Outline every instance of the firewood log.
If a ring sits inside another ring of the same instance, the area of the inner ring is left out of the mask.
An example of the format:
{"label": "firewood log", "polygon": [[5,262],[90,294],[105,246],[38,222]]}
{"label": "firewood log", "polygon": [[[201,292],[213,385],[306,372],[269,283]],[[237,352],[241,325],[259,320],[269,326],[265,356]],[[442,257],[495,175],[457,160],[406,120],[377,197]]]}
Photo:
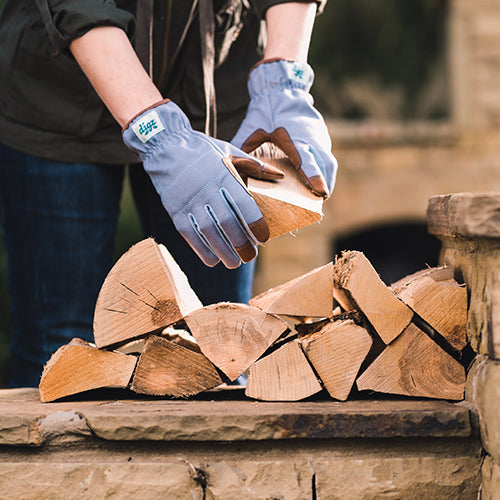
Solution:
{"label": "firewood log", "polygon": [[351,320],[330,322],[317,332],[301,338],[300,342],[305,353],[329,393],[333,398],[344,401],[348,398],[361,365],[365,359],[372,345],[372,339],[369,333],[362,327],[357,325]]}
{"label": "firewood log", "polygon": [[449,342],[454,349],[462,350],[467,342],[466,334],[467,314],[467,291],[465,286],[459,284],[453,279],[453,267],[438,267],[425,269],[406,277],[391,285],[392,289],[398,298],[406,304],[426,322]]}
{"label": "firewood log", "polygon": [[192,350],[153,334],[147,339],[132,380],[131,389],[138,393],[153,395],[165,395],[182,398],[191,396],[221,384],[222,380],[213,364],[203,355]]}
{"label": "firewood log", "polygon": [[203,354],[231,380],[235,380],[287,330],[287,324],[279,318],[254,307],[242,304],[230,303],[218,303],[199,309],[186,316],[185,320],[191,333],[196,340]]}
{"label": "firewood log", "polygon": [[59,348],[50,359],[44,368],[39,387],[41,402],[47,402],[71,395],[94,389],[109,387],[118,388],[126,388],[130,381],[137,362],[137,357],[126,354],[98,349],[94,346],[80,339],[75,338],[70,343]]}
{"label": "firewood log", "polygon": [[184,315],[203,306],[189,285],[187,278],[166,249],[151,239],[147,239],[135,245],[121,257],[109,273],[100,291],[96,305],[94,319],[94,341],[99,348],[122,343],[158,331],[182,319]]}
{"label": "firewood log", "polygon": [[250,304],[273,314],[292,316],[317,317],[329,318],[333,316],[333,263],[329,263],[294,279],[271,289],[258,295],[250,300]]}
{"label": "firewood log", "polygon": [[408,326],[414,314],[412,310],[396,297],[394,293],[384,284],[367,258],[361,252],[353,251],[347,251],[336,261],[333,267],[334,297],[345,310],[359,309],[366,317],[385,344],[389,344],[393,340]]}
{"label": "firewood log", "polygon": [[292,340],[268,355],[258,360],[250,367],[248,381],[245,393],[248,397],[266,401],[297,401],[308,397],[320,391],[322,387],[310,365],[297,340]]}
{"label": "firewood log", "polygon": [[280,235],[320,221],[322,217],[323,198],[316,196],[308,189],[300,178],[300,174],[282,152],[271,144],[266,143],[255,152],[256,156],[279,169],[285,174],[283,179],[272,182],[248,178],[247,183],[248,189],[261,211],[270,229],[270,238],[274,238]]}
{"label": "firewood log", "polygon": [[412,323],[405,330],[400,336],[389,345],[385,349],[357,380],[358,389],[409,396],[459,400],[463,399],[465,380],[465,370],[462,365],[442,349],[430,338]]}

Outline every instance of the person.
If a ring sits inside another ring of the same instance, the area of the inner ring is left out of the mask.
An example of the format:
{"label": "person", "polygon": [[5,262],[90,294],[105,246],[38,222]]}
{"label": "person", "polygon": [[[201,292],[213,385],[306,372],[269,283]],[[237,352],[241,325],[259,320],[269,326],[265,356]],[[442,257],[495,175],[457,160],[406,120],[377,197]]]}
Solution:
{"label": "person", "polygon": [[337,167],[327,129],[309,94],[314,74],[306,59],[315,16],[327,1],[247,0],[138,1],[128,0],[37,0],[33,2],[3,0],[0,18],[0,216],[3,240],[8,256],[8,278],[12,331],[12,387],[37,386],[43,366],[57,348],[75,336],[91,342],[93,311],[98,293],[110,268],[125,165],[145,236],[151,236],[165,245],[187,275],[192,287],[205,305],[223,300],[242,302],[249,300],[257,247],[268,239],[268,227],[238,174],[276,180],[282,174],[247,154],[265,141],[275,142],[293,161],[309,189],[326,198],[333,189]]}

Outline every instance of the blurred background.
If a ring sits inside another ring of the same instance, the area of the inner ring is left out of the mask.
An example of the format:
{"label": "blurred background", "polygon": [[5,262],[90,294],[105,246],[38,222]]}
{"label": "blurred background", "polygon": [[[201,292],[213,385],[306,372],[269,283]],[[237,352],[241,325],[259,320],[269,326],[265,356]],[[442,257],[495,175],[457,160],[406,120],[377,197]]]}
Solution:
{"label": "blurred background", "polygon": [[[425,215],[428,198],[433,195],[464,191],[499,191],[500,143],[500,2],[496,0],[412,0],[351,0],[344,2],[331,0],[316,21],[309,61],[316,73],[313,93],[317,107],[326,117],[340,167],[335,194],[324,205],[324,221],[299,231],[297,235],[286,235],[270,242],[261,250],[257,266],[255,294],[328,262],[344,249],[364,251],[384,280],[389,283],[421,268],[438,262],[440,242],[427,233]],[[0,386],[7,386],[10,342],[6,274],[6,257],[0,240]],[[116,259],[142,237],[127,186],[123,198],[115,252]]]}

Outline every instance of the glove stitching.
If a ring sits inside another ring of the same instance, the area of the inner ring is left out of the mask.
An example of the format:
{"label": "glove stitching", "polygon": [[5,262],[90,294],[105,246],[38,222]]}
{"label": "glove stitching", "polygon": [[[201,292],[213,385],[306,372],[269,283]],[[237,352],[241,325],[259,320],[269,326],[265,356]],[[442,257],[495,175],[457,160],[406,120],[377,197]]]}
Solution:
{"label": "glove stitching", "polygon": [[189,210],[190,206],[192,206],[193,202],[195,201],[206,192],[208,188],[210,188],[212,184],[216,183],[220,178],[225,176],[226,172],[221,171],[219,174],[214,177],[207,183],[192,197],[187,200],[183,207],[178,210],[172,214],[172,219],[173,218],[180,213],[185,213],[186,210]]}

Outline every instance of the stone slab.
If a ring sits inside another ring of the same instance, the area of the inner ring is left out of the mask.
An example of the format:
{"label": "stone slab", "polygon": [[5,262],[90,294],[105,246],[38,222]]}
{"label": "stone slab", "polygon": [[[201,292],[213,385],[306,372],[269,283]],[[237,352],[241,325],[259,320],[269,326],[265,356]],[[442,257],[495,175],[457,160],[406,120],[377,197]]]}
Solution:
{"label": "stone slab", "polygon": [[[0,394],[0,444],[37,446],[64,439],[84,440],[89,431],[103,440],[124,441],[146,440],[159,441],[187,440],[194,441],[276,440],[304,438],[317,439],[341,438],[440,437],[469,437],[475,433],[471,423],[471,411],[466,403],[453,403],[445,401],[395,398],[383,400],[353,400],[345,402],[319,400],[291,403],[278,403],[258,402],[246,399],[234,400],[234,392],[226,396],[214,393],[212,400],[127,399],[74,401],[41,403],[34,391],[24,395],[3,390]],[[204,396],[210,398],[210,393]]]}
{"label": "stone slab", "polygon": [[430,233],[440,236],[445,236],[469,238],[500,238],[500,194],[492,193],[457,193],[437,196],[430,198],[427,211],[428,227]]}

